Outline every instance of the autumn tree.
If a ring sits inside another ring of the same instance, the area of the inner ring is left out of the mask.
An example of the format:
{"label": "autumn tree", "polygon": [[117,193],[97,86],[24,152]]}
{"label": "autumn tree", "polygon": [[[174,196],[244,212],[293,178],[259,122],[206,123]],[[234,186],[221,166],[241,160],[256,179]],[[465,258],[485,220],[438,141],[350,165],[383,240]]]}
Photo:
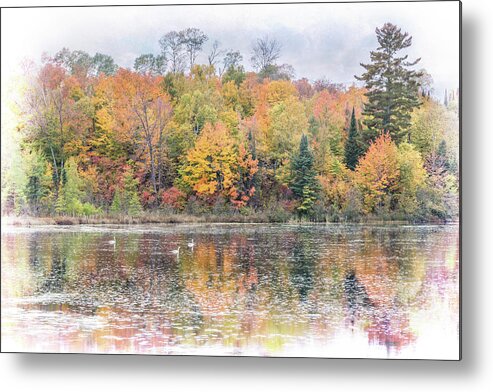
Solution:
{"label": "autumn tree", "polygon": [[358,96],[362,92],[349,89],[347,93],[337,90],[330,92],[327,90],[323,90],[314,97],[312,112],[313,119],[311,131],[316,140],[319,145],[319,153],[324,156],[330,153],[336,156],[342,160],[344,158],[345,144],[345,136],[342,130],[347,127],[347,120],[351,113],[348,106],[350,103],[355,109],[355,115],[358,108]]}
{"label": "autumn tree", "polygon": [[246,143],[241,142],[237,145],[231,135],[229,129],[219,122],[215,125],[206,124],[195,144],[194,148],[188,153],[187,163],[181,171],[183,181],[192,191],[205,200],[220,196],[230,201],[237,208],[245,207],[255,192],[255,175],[258,169],[258,163]]}
{"label": "autumn tree", "polygon": [[136,72],[144,74],[149,74],[153,76],[164,75],[167,66],[165,57],[162,55],[155,56],[152,54],[143,54],[135,59],[134,64],[134,68]]}
{"label": "autumn tree", "polygon": [[49,159],[52,166],[54,183],[54,198],[58,198],[58,188],[61,182],[61,176],[65,161],[72,155],[79,152],[80,141],[91,126],[91,109],[90,104],[85,98],[77,79],[67,75],[63,67],[49,62],[42,67],[35,77],[31,79],[29,87],[26,91],[22,110],[25,120],[23,128],[26,133],[26,139]]}
{"label": "autumn tree", "polygon": [[184,46],[188,59],[189,69],[191,70],[195,64],[198,53],[202,50],[204,44],[208,39],[207,35],[203,33],[200,29],[196,28],[187,28],[179,33],[183,47]]}
{"label": "autumn tree", "polygon": [[399,181],[399,191],[398,200],[400,210],[408,214],[412,214],[418,207],[418,193],[425,184],[427,177],[427,173],[424,167],[424,163],[420,153],[415,149],[413,145],[406,142],[399,144],[398,151]]}
{"label": "autumn tree", "polygon": [[432,100],[424,100],[422,105],[412,113],[411,118],[412,122],[409,129],[411,143],[413,143],[421,154],[426,157],[433,152],[437,152],[440,142],[444,139],[449,128],[455,129],[453,115],[446,110],[442,105]]}
{"label": "autumn tree", "polygon": [[239,51],[235,51],[229,50],[225,55],[223,61],[224,69],[226,70],[230,67],[238,67],[243,59],[243,57]]}
{"label": "autumn tree", "polygon": [[293,83],[298,91],[299,96],[304,99],[308,99],[312,97],[314,95],[314,91],[313,86],[312,86],[307,78],[301,78]]}
{"label": "autumn tree", "polygon": [[114,75],[118,69],[118,65],[114,61],[112,57],[108,55],[100,53],[96,53],[92,59],[92,68],[95,75],[102,75],[100,74],[109,75]]}
{"label": "autumn tree", "polygon": [[71,74],[84,78],[88,76],[95,76],[103,74],[108,75],[112,75],[116,73],[118,66],[112,57],[106,54],[99,53],[99,52],[92,56],[86,52],[79,50],[71,51],[67,48],[64,48],[57,53],[49,60],[53,63],[66,69]]}
{"label": "autumn tree", "polygon": [[344,85],[340,83],[336,83],[326,78],[321,78],[323,79],[318,79],[314,81],[313,85],[313,89],[317,92],[321,92],[325,90],[330,94],[334,94],[344,89]]}
{"label": "autumn tree", "polygon": [[363,200],[365,211],[369,213],[374,212],[378,208],[386,207],[390,208],[394,207],[395,195],[399,188],[399,175],[400,177],[398,149],[388,133],[382,133],[375,141],[371,143],[366,153],[360,160],[355,171],[355,182],[359,187],[363,195]]}
{"label": "autumn tree", "polygon": [[237,155],[236,170],[238,174],[234,186],[230,192],[230,199],[232,203],[236,208],[240,208],[246,206],[253,197],[256,191],[256,174],[258,171],[258,160],[256,159],[254,151],[249,151],[248,145],[245,143],[240,143],[237,149]]}
{"label": "autumn tree", "polygon": [[207,123],[196,142],[194,147],[187,155],[187,163],[181,170],[182,179],[186,185],[190,187],[198,196],[206,198],[216,195],[221,195],[225,197],[229,197],[232,190],[237,179],[236,165],[237,161],[237,154],[234,146],[234,142],[228,130],[223,124],[219,123],[212,125]]}
{"label": "autumn tree", "polygon": [[295,75],[295,71],[293,67],[289,64],[283,64],[279,65],[275,64],[270,64],[261,70],[258,74],[261,80],[267,78],[270,80],[291,80]]}
{"label": "autumn tree", "polygon": [[459,190],[457,177],[448,171],[444,149],[436,150],[426,157],[424,164],[427,173],[425,186],[420,189],[417,194],[417,203],[419,207],[415,214],[423,220],[428,220],[432,218],[443,220],[457,219],[459,212],[458,194]]}
{"label": "autumn tree", "polygon": [[160,179],[163,159],[164,137],[164,131],[171,117],[172,111],[168,96],[159,88],[159,79],[148,74],[144,75],[133,73],[127,70],[120,70],[115,77],[114,92],[116,100],[114,113],[116,117],[116,123],[120,125],[120,132],[127,132],[136,136],[149,156],[146,162],[150,170],[150,179],[153,192],[157,194],[161,187]]}
{"label": "autumn tree", "polygon": [[239,51],[228,51],[225,56],[223,60],[224,68],[223,66],[224,73],[222,79],[224,84],[230,81],[234,81],[237,86],[240,86],[246,76],[244,68],[241,64],[243,58]]}
{"label": "autumn tree", "polygon": [[163,192],[161,197],[162,201],[162,206],[168,207],[175,211],[181,211],[185,207],[186,199],[186,194],[174,186],[173,186]]}
{"label": "autumn tree", "polygon": [[266,143],[268,147],[267,156],[268,160],[273,168],[275,173],[282,182],[289,173],[280,171],[290,157],[295,152],[297,144],[299,145],[302,134],[307,132],[308,124],[303,106],[300,102],[293,97],[290,97],[272,106],[274,107],[268,111],[270,122],[267,132],[267,139]]}
{"label": "autumn tree", "polygon": [[172,31],[164,35],[163,35],[159,42],[161,49],[162,55],[169,63],[169,68],[172,73],[176,73],[183,72],[185,67],[185,59],[186,55],[183,40],[183,35],[176,31]]}
{"label": "autumn tree", "polygon": [[326,167],[324,168],[324,172],[317,177],[321,186],[321,200],[325,207],[328,213],[341,213],[347,219],[357,219],[361,214],[361,205],[359,193],[354,185],[352,171],[342,162],[336,156],[330,156],[326,163]]}
{"label": "autumn tree", "polygon": [[253,46],[251,60],[253,67],[259,72],[265,71],[269,66],[275,65],[276,60],[279,59],[282,47],[282,46],[278,40],[269,38],[267,35],[263,37],[258,39]]}
{"label": "autumn tree", "polygon": [[50,62],[58,66],[62,67],[68,72],[73,75],[86,76],[91,72],[92,60],[91,56],[86,52],[79,50],[72,51],[68,48],[64,48],[56,53],[50,60]]}
{"label": "autumn tree", "polygon": [[53,166],[53,174],[55,186],[55,199],[56,199],[61,178],[61,172],[65,158],[64,151],[64,137],[63,137],[65,125],[65,98],[67,94],[63,86],[63,81],[66,76],[64,71],[61,67],[47,64],[41,70],[36,78],[32,82],[30,88],[26,91],[25,109],[26,113],[27,137],[35,146],[39,146],[40,150],[49,156]]}
{"label": "autumn tree", "polygon": [[207,122],[215,123],[217,119],[217,110],[212,104],[210,95],[206,90],[205,92],[198,89],[191,92],[183,94],[175,108],[175,113],[174,120],[179,123],[184,132],[192,131],[194,136],[197,136]]}
{"label": "autumn tree", "polygon": [[293,67],[288,64],[284,64],[278,65],[276,62],[280,57],[282,46],[280,42],[275,39],[272,39],[267,36],[258,39],[253,46],[251,61],[254,68],[258,73],[258,77],[261,79],[267,78],[271,80],[289,80],[293,78],[295,73]]}
{"label": "autumn tree", "polygon": [[217,66],[220,61],[220,57],[224,54],[224,50],[221,50],[219,41],[215,40],[212,45],[212,47],[207,57],[208,63],[209,66],[213,66],[218,73],[221,74],[221,70],[217,69]]}
{"label": "autumn tree", "polygon": [[411,112],[420,105],[418,93],[420,73],[410,68],[421,60],[407,61],[408,55],[399,56],[400,51],[411,46],[413,38],[407,33],[402,33],[400,28],[390,23],[385,23],[383,27],[375,29],[379,46],[376,50],[370,52],[371,64],[360,64],[366,71],[360,76],[355,78],[364,82],[367,89],[368,102],[366,103],[364,112],[365,118],[364,122],[374,137],[381,131],[388,132],[392,139],[398,143],[409,139],[409,128],[411,124]]}

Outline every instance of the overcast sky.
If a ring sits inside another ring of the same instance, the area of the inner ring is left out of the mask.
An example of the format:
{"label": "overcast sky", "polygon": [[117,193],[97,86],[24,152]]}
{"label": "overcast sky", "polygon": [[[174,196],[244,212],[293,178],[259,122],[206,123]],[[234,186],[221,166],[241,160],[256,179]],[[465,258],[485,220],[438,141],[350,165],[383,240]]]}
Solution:
{"label": "overcast sky", "polygon": [[294,67],[297,78],[306,77],[311,80],[325,77],[332,81],[349,84],[355,82],[353,75],[363,73],[359,62],[369,62],[369,52],[377,47],[375,28],[391,21],[413,36],[413,45],[408,51],[411,59],[422,57],[419,68],[425,68],[433,77],[436,96],[442,96],[445,88],[457,88],[459,83],[459,2],[424,2],[420,3],[378,3],[249,5],[136,7],[2,9],[2,77],[14,71],[24,57],[39,61],[43,52],[54,53],[64,47],[83,50],[91,54],[99,52],[111,55],[120,66],[132,67],[134,59],[142,53],[159,53],[158,39],[167,32],[196,26],[208,35],[209,39],[199,60],[204,63],[214,40],[219,40],[223,49],[239,50],[243,54],[245,69],[250,70],[251,48],[256,38],[266,35],[281,42],[283,48],[279,63],[288,63]]}

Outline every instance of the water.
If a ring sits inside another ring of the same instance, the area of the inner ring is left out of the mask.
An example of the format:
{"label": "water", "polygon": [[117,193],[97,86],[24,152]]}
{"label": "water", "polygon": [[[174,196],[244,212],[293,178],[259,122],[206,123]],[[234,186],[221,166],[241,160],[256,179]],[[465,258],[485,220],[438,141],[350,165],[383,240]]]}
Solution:
{"label": "water", "polygon": [[[458,226],[275,225],[220,225],[101,226],[16,228],[2,228],[2,351],[166,354],[235,355],[454,359],[458,358],[459,300],[459,241]],[[186,245],[192,238],[195,244],[192,249]],[[170,253],[180,247],[179,255]]]}

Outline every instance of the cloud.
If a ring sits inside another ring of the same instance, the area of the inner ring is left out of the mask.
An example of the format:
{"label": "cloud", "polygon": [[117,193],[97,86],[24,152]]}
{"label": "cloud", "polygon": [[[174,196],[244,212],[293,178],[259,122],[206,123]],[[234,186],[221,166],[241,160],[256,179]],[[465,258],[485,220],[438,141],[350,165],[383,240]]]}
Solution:
{"label": "cloud", "polygon": [[[128,67],[132,66],[134,58],[143,53],[157,53],[159,49],[158,40],[166,32],[192,26],[200,28],[211,38],[204,49],[208,50],[214,40],[220,41],[223,48],[238,50],[243,54],[244,62],[247,69],[251,68],[249,61],[252,45],[257,37],[268,35],[282,43],[283,50],[280,62],[293,65],[298,77],[307,77],[312,80],[327,77],[336,82],[353,83],[355,74],[360,74],[362,70],[358,63],[369,61],[369,51],[376,48],[375,28],[388,21],[395,23],[413,35],[413,46],[408,50],[411,58],[422,57],[420,67],[425,67],[434,79],[436,90],[440,95],[444,88],[458,88],[459,68],[459,55],[458,2],[412,2],[406,3],[362,3],[254,5],[137,7],[59,8],[3,9],[2,15],[2,74],[16,68],[20,61],[26,57],[38,60],[43,52],[54,53],[63,47],[84,50],[90,53],[101,52],[113,56],[118,64]],[[203,62],[206,58],[205,51],[201,56]]]}

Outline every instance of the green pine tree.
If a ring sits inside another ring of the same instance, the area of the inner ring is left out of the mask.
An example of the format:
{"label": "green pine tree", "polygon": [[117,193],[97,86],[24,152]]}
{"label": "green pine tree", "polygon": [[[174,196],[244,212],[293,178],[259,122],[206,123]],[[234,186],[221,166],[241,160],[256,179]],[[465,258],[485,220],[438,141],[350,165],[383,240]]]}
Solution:
{"label": "green pine tree", "polygon": [[102,211],[101,210],[89,202],[82,202],[86,199],[86,195],[82,188],[83,183],[78,171],[76,159],[72,157],[67,160],[62,171],[62,181],[58,196],[55,203],[55,211],[61,214],[75,216],[88,216],[98,214]]}
{"label": "green pine tree", "polygon": [[55,208],[58,213],[76,216],[82,214],[82,205],[81,201],[82,193],[80,189],[81,183],[77,168],[77,163],[74,158],[69,158],[65,164],[62,173],[62,183],[57,200],[56,201]]}
{"label": "green pine tree", "polygon": [[445,170],[450,173],[454,172],[455,166],[451,160],[449,159],[449,155],[447,151],[447,145],[445,140],[442,140],[439,145],[437,151],[437,155]]}
{"label": "green pine tree", "polygon": [[300,215],[309,215],[317,198],[317,194],[320,186],[316,177],[317,175],[314,165],[314,158],[312,153],[309,148],[307,136],[303,134],[300,143],[299,153],[293,158],[292,165],[292,170],[293,174],[291,184],[291,189],[293,193],[301,202],[298,211]]}
{"label": "green pine tree", "polygon": [[121,191],[118,189],[116,189],[114,194],[112,203],[110,208],[110,212],[114,214],[117,214],[123,212],[122,208]]}
{"label": "green pine tree", "polygon": [[419,92],[419,79],[423,74],[409,68],[420,62],[419,58],[413,62],[407,61],[408,55],[398,56],[400,51],[411,46],[413,38],[407,33],[402,33],[400,28],[390,23],[385,23],[383,27],[375,29],[379,46],[376,50],[370,52],[371,64],[360,64],[367,70],[360,77],[354,76],[359,80],[364,81],[367,92],[368,101],[365,105],[364,112],[365,118],[364,122],[370,133],[370,139],[373,139],[383,131],[389,133],[395,142],[408,141],[411,116],[412,110],[420,105]]}
{"label": "green pine tree", "polygon": [[134,216],[137,215],[142,212],[142,206],[141,206],[137,192],[131,192],[127,194],[127,211],[130,216]]}
{"label": "green pine tree", "polygon": [[124,175],[123,182],[123,187],[116,190],[112,204],[109,210],[114,213],[123,213],[132,216],[139,215],[142,211],[142,207],[139,199],[138,190],[138,180],[134,178],[133,169],[128,169]]}
{"label": "green pine tree", "polygon": [[349,131],[345,146],[345,158],[346,166],[352,170],[354,170],[362,153],[361,142],[360,142],[357,128],[357,124],[355,116],[355,111],[353,107],[351,118]]}
{"label": "green pine tree", "polygon": [[139,200],[138,191],[138,180],[135,179],[133,175],[133,171],[129,170],[126,174],[124,178],[124,203],[126,208],[126,212],[132,216],[137,215],[142,211],[142,207]]}
{"label": "green pine tree", "polygon": [[49,187],[50,177],[46,175],[46,167],[45,158],[41,152],[34,150],[24,156],[24,162],[27,182],[24,188],[24,192],[29,208],[30,213],[37,215],[41,212],[41,210],[44,198],[49,195]]}

